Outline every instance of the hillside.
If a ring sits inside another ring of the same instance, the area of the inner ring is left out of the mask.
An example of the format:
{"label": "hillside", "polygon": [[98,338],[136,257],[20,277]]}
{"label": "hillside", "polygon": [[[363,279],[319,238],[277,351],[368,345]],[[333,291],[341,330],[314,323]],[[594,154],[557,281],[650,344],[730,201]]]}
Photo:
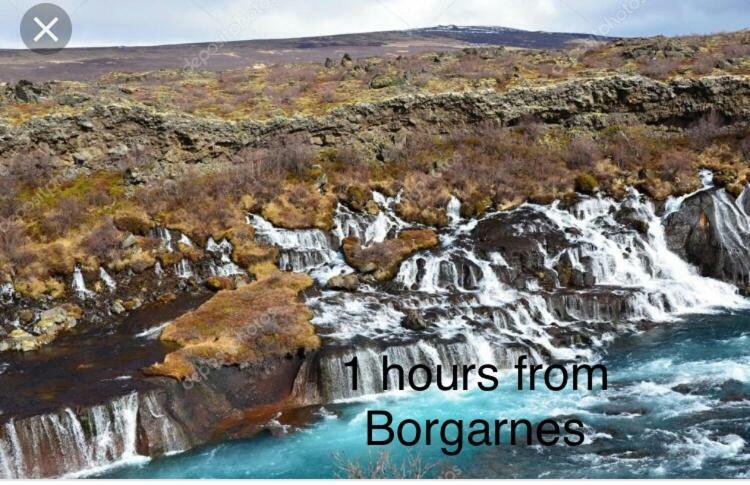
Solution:
{"label": "hillside", "polygon": [[200,62],[199,68],[212,71],[243,68],[257,64],[277,64],[307,62],[323,62],[327,57],[339,59],[346,53],[355,58],[376,56],[381,57],[392,57],[439,51],[454,51],[476,45],[495,45],[516,48],[561,48],[581,42],[592,42],[592,36],[585,34],[534,32],[498,27],[469,27],[444,26],[432,28],[286,39],[236,41],[138,47],[69,48],[56,55],[53,59],[46,59],[27,51],[0,50],[0,62],[2,66],[2,81],[16,81],[22,79],[41,81],[57,79],[86,81],[111,72],[139,72],[166,69],[181,69],[197,60],[202,60],[210,53],[209,62]]}

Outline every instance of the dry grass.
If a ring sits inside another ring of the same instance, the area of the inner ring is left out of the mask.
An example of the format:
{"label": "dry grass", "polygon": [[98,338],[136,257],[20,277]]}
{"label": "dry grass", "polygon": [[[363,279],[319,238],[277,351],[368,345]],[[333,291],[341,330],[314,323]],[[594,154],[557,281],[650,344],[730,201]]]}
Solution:
{"label": "dry grass", "polygon": [[147,369],[147,373],[182,379],[195,377],[194,362],[206,363],[215,367],[223,365],[243,365],[257,363],[269,358],[291,356],[301,351],[313,351],[321,345],[311,323],[312,313],[298,298],[300,292],[313,284],[312,280],[306,275],[280,272],[235,290],[221,291],[205,304],[169,323],[161,335],[162,341],[176,343],[180,348],[168,355],[163,363],[156,364]]}

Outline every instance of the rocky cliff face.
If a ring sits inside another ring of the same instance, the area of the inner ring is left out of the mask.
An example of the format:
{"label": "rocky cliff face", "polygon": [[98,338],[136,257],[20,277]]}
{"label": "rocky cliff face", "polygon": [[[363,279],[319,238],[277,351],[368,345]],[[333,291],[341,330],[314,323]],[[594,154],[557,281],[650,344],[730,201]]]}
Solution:
{"label": "rocky cliff face", "polygon": [[750,224],[748,223],[747,204],[750,193],[750,187],[746,187],[738,199],[734,200],[722,188],[708,188],[690,196],[679,203],[679,207],[665,217],[665,229],[669,248],[681,257],[697,266],[703,275],[734,283],[747,293],[750,288],[750,249],[747,244],[750,239]]}
{"label": "rocky cliff face", "polygon": [[740,76],[709,77],[661,82],[642,77],[613,76],[583,81],[576,80],[540,88],[517,88],[506,92],[450,93],[432,96],[408,95],[373,104],[356,104],[336,109],[322,117],[281,118],[268,122],[228,122],[172,113],[160,113],[140,105],[105,105],[72,115],[54,115],[35,119],[18,126],[0,123],[0,157],[5,158],[15,153],[46,146],[55,155],[60,165],[76,168],[102,168],[137,145],[159,161],[160,170],[170,174],[178,165],[224,159],[246,145],[261,146],[280,136],[302,134],[315,144],[328,145],[360,143],[376,152],[383,141],[391,141],[400,130],[421,126],[448,127],[494,120],[506,125],[513,124],[525,117],[533,116],[547,123],[594,128],[633,123],[684,125],[711,110],[731,121],[743,121],[750,113],[750,79]]}

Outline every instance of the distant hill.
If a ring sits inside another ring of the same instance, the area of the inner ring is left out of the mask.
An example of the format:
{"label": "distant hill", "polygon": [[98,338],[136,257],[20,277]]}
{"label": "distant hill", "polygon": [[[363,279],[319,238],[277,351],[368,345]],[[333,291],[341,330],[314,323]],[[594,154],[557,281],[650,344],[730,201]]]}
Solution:
{"label": "distant hill", "polygon": [[418,29],[414,29],[410,31],[420,36],[439,38],[450,38],[468,43],[481,44],[503,45],[513,47],[540,49],[552,49],[565,47],[583,41],[603,41],[614,40],[612,38],[580,33],[563,33],[536,31],[529,31],[504,27],[486,26],[462,26],[449,25]]}
{"label": "distant hill", "polygon": [[[461,49],[473,45],[501,45],[511,47],[543,49],[561,48],[586,40],[608,40],[587,34],[535,32],[492,26],[439,26],[419,29],[284,39],[239,41],[224,43],[200,43],[173,45],[133,47],[71,48],[51,56],[41,56],[25,50],[0,50],[0,81],[12,82],[21,79],[40,81],[55,79],[89,80],[111,71],[140,72],[161,69],[180,69],[192,62],[198,62],[202,70],[224,70],[251,66],[260,64],[313,61],[322,63],[327,57],[338,59],[346,53],[353,57],[380,56],[395,56],[430,51]],[[211,53],[206,63],[200,61],[207,53]]]}

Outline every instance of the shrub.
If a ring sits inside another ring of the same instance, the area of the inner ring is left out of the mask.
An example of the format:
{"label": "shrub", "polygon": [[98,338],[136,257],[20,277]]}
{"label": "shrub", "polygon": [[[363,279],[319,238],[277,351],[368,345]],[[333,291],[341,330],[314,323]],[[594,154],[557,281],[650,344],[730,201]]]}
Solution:
{"label": "shrub", "polygon": [[639,67],[639,72],[644,75],[653,78],[662,80],[668,77],[680,67],[681,63],[680,59],[658,58],[645,60]]}
{"label": "shrub", "polygon": [[714,68],[718,67],[720,61],[717,57],[711,54],[707,54],[703,53],[697,58],[693,67],[693,71],[698,74],[703,75],[710,74]]}
{"label": "shrub", "polygon": [[121,249],[122,234],[115,226],[111,217],[108,217],[83,238],[82,245],[87,253],[97,257],[101,262],[116,259],[117,255]]}
{"label": "shrub", "polygon": [[63,236],[67,232],[78,227],[83,221],[86,215],[86,209],[79,199],[72,197],[63,197],[57,203],[57,207],[51,214],[47,214],[41,224],[42,232],[48,236],[57,237]]}
{"label": "shrub", "polygon": [[580,193],[590,195],[596,192],[598,188],[598,182],[591,174],[583,173],[578,175],[575,179],[575,190]]}
{"label": "shrub", "polygon": [[6,258],[10,261],[15,261],[20,254],[24,246],[28,243],[28,239],[26,232],[22,223],[16,220],[10,219],[0,219],[0,259]]}
{"label": "shrub", "polygon": [[674,182],[682,171],[692,171],[692,163],[694,158],[691,152],[681,149],[675,149],[673,150],[669,150],[662,154],[660,158],[658,167],[661,172],[661,178],[670,182]]}
{"label": "shrub", "polygon": [[601,158],[601,152],[592,137],[588,136],[579,136],[572,140],[567,149],[563,155],[567,167],[573,170],[587,170],[593,167],[594,163]]}
{"label": "shrub", "polygon": [[697,149],[702,150],[709,146],[720,133],[722,122],[720,115],[713,110],[703,116],[691,125],[687,132],[691,144]]}

